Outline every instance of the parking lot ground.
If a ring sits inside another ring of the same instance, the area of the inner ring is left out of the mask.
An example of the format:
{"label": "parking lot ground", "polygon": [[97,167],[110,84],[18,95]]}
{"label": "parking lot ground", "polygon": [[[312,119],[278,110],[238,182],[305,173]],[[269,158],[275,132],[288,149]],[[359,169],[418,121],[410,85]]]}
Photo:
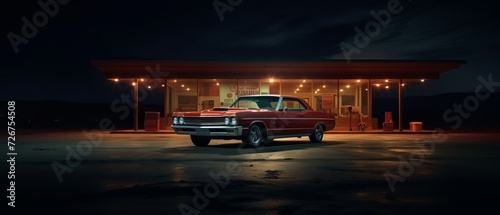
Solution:
{"label": "parking lot ground", "polygon": [[[241,148],[238,140],[213,140],[208,147],[196,147],[192,145],[188,136],[169,134],[113,134],[97,132],[66,131],[62,132],[38,132],[17,136],[16,179],[16,208],[12,211],[60,214],[329,214],[420,214],[479,213],[491,210],[496,211],[500,187],[500,135],[495,133],[403,134],[365,134],[361,135],[337,133],[326,134],[323,143],[310,143],[308,138],[290,138],[276,140],[273,144],[258,148]],[[7,174],[9,167],[3,162],[1,171]],[[0,152],[6,154],[5,146]],[[4,198],[6,206],[9,199]]]}

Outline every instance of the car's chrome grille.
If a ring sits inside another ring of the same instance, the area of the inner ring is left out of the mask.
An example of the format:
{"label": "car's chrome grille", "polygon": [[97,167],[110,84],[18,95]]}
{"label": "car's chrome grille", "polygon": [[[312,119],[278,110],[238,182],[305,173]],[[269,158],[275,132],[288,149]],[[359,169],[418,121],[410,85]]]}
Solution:
{"label": "car's chrome grille", "polygon": [[185,126],[186,125],[224,125],[224,118],[222,117],[184,117]]}

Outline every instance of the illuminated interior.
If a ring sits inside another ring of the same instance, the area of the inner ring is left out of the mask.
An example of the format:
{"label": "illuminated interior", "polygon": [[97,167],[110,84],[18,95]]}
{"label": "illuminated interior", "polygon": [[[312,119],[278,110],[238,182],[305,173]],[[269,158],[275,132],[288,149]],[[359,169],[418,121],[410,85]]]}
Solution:
{"label": "illuminated interior", "polygon": [[[341,61],[272,62],[231,62],[209,61],[168,61],[110,60],[108,61],[92,61],[93,66],[104,72],[107,78],[116,84],[129,83],[136,92],[138,88],[152,91],[162,89],[164,96],[163,127],[168,128],[167,124],[172,113],[179,111],[198,111],[218,107],[227,107],[240,96],[266,94],[291,95],[299,97],[306,101],[314,110],[331,113],[338,117],[337,126],[347,126],[348,110],[351,106],[352,116],[363,117],[367,121],[368,129],[380,127],[379,119],[373,118],[372,96],[375,91],[400,91],[398,102],[402,101],[401,92],[404,87],[411,84],[425,85],[427,79],[438,79],[441,73],[455,69],[462,65],[466,61],[421,61],[387,60],[361,60],[349,62]],[[137,129],[137,117],[139,113],[135,113],[135,129]],[[155,71],[148,69],[155,67]]]}

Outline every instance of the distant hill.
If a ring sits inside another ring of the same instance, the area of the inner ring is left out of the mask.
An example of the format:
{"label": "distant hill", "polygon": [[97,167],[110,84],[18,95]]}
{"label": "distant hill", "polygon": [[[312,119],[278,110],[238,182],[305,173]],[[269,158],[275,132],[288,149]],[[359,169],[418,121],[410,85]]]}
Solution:
{"label": "distant hill", "polygon": [[[124,112],[113,112],[110,104],[95,104],[71,102],[43,100],[44,101],[16,101],[16,128],[98,128],[99,121],[104,118],[109,118],[118,129],[123,128],[132,128],[133,124],[133,109],[123,120],[119,118]],[[454,120],[446,123],[443,119],[443,115],[447,109],[453,109],[454,104],[463,104],[465,98],[475,94],[471,93],[449,93],[432,96],[417,96],[404,98],[403,103],[403,124],[405,129],[408,129],[410,121],[419,121],[423,122],[424,129],[428,129],[441,128],[447,130],[451,130],[451,126],[455,124]],[[469,119],[462,119],[462,124],[458,130],[500,130],[500,93],[493,93],[486,101],[480,101],[478,110],[470,113]],[[383,121],[385,111],[391,111],[397,126],[398,112],[398,103],[396,98],[380,98],[373,100],[373,117],[379,118],[379,122]],[[155,105],[139,104],[139,126],[142,127],[142,123],[145,111],[157,111],[163,116],[163,105]],[[0,110],[0,118],[6,121],[7,113],[7,102],[3,101]]]}

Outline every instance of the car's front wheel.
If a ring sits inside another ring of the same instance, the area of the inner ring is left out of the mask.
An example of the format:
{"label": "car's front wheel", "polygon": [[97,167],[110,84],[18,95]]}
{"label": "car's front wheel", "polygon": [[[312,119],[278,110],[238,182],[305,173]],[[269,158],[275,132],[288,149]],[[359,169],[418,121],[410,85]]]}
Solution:
{"label": "car's front wheel", "polygon": [[324,134],[324,130],[322,125],[316,125],[313,132],[309,137],[310,141],[314,143],[320,143],[322,141]]}
{"label": "car's front wheel", "polygon": [[263,132],[260,126],[259,126],[255,124],[250,126],[247,136],[242,140],[243,144],[247,145],[248,146],[258,147],[259,146],[264,142],[262,132]]}
{"label": "car's front wheel", "polygon": [[207,146],[210,142],[211,141],[210,137],[204,136],[199,136],[191,135],[190,137],[193,144],[199,147],[203,147]]}

